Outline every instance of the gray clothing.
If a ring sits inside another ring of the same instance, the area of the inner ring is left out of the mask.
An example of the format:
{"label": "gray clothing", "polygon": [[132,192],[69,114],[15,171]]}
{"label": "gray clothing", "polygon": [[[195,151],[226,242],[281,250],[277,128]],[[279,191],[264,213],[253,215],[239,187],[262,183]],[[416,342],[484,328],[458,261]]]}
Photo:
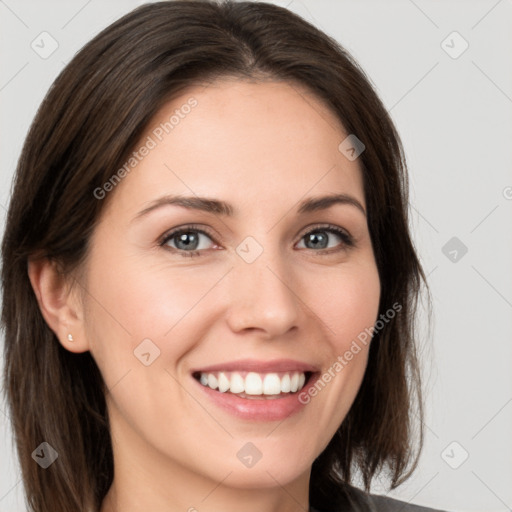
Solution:
{"label": "gray clothing", "polygon": [[349,499],[350,505],[346,506],[334,505],[332,509],[328,510],[324,508],[318,509],[311,506],[311,512],[447,512],[442,510],[412,504],[385,496],[373,494],[369,494],[352,486]]}

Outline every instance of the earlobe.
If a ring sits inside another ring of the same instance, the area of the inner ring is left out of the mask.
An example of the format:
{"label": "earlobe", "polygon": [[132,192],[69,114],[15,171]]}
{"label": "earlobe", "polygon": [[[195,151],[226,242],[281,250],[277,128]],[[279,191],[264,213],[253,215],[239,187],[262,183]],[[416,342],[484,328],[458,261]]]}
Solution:
{"label": "earlobe", "polygon": [[50,328],[56,335],[62,345],[68,350],[79,353],[89,350],[84,327],[82,305],[77,293],[77,285],[71,277],[64,274],[59,268],[57,262],[45,258],[29,259],[28,266],[28,275],[43,317]]}

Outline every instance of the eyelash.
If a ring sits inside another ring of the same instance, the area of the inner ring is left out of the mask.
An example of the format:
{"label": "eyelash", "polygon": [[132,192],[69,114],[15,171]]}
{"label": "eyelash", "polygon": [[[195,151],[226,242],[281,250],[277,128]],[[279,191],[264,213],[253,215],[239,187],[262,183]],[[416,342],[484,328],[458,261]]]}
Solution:
{"label": "eyelash", "polygon": [[[320,250],[308,249],[319,255],[336,252],[346,249],[351,248],[355,246],[355,242],[353,238],[349,233],[334,225],[328,224],[315,226],[304,234],[300,239],[301,240],[306,236],[312,233],[319,232],[335,233],[342,241],[339,248],[331,248]],[[195,225],[190,225],[178,228],[164,235],[158,245],[165,248],[166,244],[176,236],[186,233],[194,232],[203,234],[210,238],[216,245],[217,243],[213,235],[206,230]],[[192,257],[201,256],[205,250],[184,251],[184,250],[171,247],[168,250],[175,252],[184,257]]]}

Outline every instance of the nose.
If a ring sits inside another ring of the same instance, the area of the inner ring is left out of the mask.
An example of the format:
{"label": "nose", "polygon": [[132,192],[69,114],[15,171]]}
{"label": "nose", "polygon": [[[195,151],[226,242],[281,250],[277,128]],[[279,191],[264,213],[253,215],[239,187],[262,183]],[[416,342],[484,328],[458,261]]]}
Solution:
{"label": "nose", "polygon": [[281,257],[266,257],[265,251],[255,262],[249,263],[242,260],[236,262],[235,268],[230,272],[229,291],[230,303],[227,320],[230,327],[234,332],[241,332],[245,330],[258,330],[265,339],[273,339],[284,335],[289,331],[298,326],[301,310],[301,302],[296,290],[297,284],[290,269],[287,270]]}

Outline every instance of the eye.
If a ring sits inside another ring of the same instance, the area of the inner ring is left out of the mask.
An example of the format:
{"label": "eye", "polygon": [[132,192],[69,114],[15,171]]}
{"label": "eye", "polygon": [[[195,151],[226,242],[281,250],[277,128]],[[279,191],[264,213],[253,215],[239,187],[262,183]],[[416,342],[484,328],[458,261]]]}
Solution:
{"label": "eye", "polygon": [[191,226],[179,228],[174,230],[164,236],[160,243],[161,246],[170,248],[171,250],[178,251],[183,256],[196,256],[200,254],[200,251],[212,248],[215,246],[212,236],[202,229]]}
{"label": "eye", "polygon": [[[354,241],[351,235],[347,232],[336,226],[329,225],[327,226],[319,226],[303,235],[299,243],[298,248],[329,250],[326,252],[336,252],[336,246],[340,248],[338,250],[342,250],[346,248],[354,246]],[[330,249],[335,249],[335,251],[330,251]]]}
{"label": "eye", "polygon": [[[185,226],[173,230],[164,235],[159,245],[179,254],[185,257],[201,256],[202,252],[208,249],[218,248],[213,236],[203,229],[192,226]],[[350,234],[337,226],[329,225],[325,226],[318,226],[303,235],[297,247],[300,248],[312,249],[319,254],[336,252],[355,246],[354,240]]]}

